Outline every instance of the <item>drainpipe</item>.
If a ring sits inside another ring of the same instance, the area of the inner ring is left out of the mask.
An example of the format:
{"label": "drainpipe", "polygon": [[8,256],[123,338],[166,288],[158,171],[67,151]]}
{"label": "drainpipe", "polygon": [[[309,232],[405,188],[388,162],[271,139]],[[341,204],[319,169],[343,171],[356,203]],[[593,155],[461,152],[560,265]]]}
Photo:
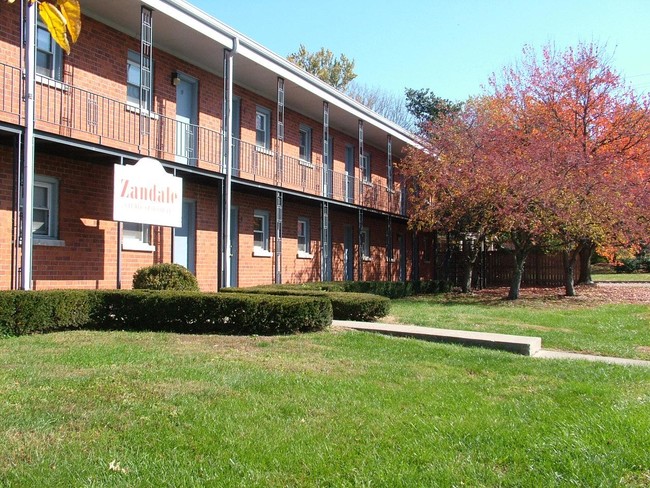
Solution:
{"label": "drainpipe", "polygon": [[227,132],[226,145],[226,179],[225,184],[226,188],[225,195],[224,235],[223,238],[225,243],[224,270],[224,287],[229,287],[231,278],[231,234],[232,182],[232,165],[233,153],[232,146],[233,142],[232,129],[233,73],[234,57],[237,52],[239,45],[239,39],[234,36],[232,50],[224,52],[227,57],[227,79],[226,128]]}
{"label": "drainpipe", "polygon": [[32,285],[33,215],[34,155],[34,107],[36,24],[37,6],[35,2],[27,5],[27,19],[25,61],[25,137],[23,148],[23,176],[22,237],[21,278],[20,287],[25,290],[32,290]]}

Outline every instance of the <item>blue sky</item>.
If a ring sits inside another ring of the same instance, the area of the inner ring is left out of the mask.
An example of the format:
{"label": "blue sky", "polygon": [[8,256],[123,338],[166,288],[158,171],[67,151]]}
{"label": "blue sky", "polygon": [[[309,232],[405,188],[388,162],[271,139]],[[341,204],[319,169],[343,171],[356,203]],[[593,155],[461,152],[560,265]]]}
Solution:
{"label": "blue sky", "polygon": [[296,51],[302,42],[311,52],[325,47],[354,59],[358,83],[379,87],[401,96],[405,87],[431,89],[436,95],[459,101],[480,93],[490,74],[519,59],[524,44],[539,48],[550,42],[562,48],[584,42],[605,44],[614,66],[638,91],[650,91],[650,0],[392,0],[330,0],[326,2],[287,0],[251,0],[238,2],[219,0],[188,0],[195,5],[282,56]]}

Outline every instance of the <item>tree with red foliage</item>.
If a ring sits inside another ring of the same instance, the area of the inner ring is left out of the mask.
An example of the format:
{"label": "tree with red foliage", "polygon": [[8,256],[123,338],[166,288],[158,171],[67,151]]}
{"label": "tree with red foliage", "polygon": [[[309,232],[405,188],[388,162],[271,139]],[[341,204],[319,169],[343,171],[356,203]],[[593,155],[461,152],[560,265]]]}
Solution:
{"label": "tree with red foliage", "polygon": [[559,51],[547,46],[539,59],[531,48],[524,51],[524,60],[518,67],[507,70],[502,83],[493,83],[495,95],[506,94],[512,86],[507,80],[516,79],[518,91],[530,98],[530,110],[535,111],[535,124],[545,135],[545,143],[551,151],[547,170],[557,179],[546,199],[552,214],[548,226],[552,231],[552,242],[564,255],[566,295],[575,296],[573,277],[577,259],[581,251],[614,240],[623,240],[648,233],[647,221],[643,226],[644,216],[648,210],[643,201],[648,198],[643,186],[647,184],[650,125],[650,107],[648,99],[637,95],[611,67],[602,48],[593,44],[580,44],[576,48]]}
{"label": "tree with red foliage", "polygon": [[[520,64],[504,69],[499,78],[493,76],[484,96],[467,103],[460,112],[441,116],[422,131],[421,148],[413,149],[402,163],[402,171],[413,181],[411,225],[418,228],[436,229],[501,240],[512,250],[515,266],[509,298],[517,298],[527,256],[532,249],[561,250],[565,258],[566,294],[574,295],[573,268],[582,247],[648,235],[648,166],[650,123],[648,99],[637,96],[610,67],[600,47],[590,44],[560,52],[546,46],[540,59],[532,49],[526,48]],[[471,254],[466,254],[466,267],[471,267]]]}

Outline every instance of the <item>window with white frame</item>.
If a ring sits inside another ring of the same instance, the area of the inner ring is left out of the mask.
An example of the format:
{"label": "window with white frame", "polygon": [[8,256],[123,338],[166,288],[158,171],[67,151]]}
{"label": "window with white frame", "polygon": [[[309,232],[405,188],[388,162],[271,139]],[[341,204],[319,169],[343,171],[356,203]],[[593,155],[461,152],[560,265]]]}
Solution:
{"label": "window with white frame", "polygon": [[54,178],[37,175],[35,175],[33,198],[33,222],[32,229],[34,238],[47,239],[58,239],[58,181]]}
{"label": "window with white frame", "polygon": [[[140,53],[129,49],[127,59],[127,103],[131,105],[149,110],[151,101],[146,99],[140,100],[141,94],[141,76]],[[153,90],[153,78],[151,82]],[[153,91],[151,93],[151,97],[153,97]]]}
{"label": "window with white frame", "polygon": [[365,261],[370,259],[370,236],[368,227],[363,227],[360,236],[360,248],[362,257]]}
{"label": "window with white frame", "polygon": [[311,253],[310,230],[310,223],[309,219],[305,218],[299,218],[297,224],[297,235],[298,253],[298,257],[312,257]]}
{"label": "window with white frame", "polygon": [[299,157],[301,161],[311,162],[312,156],[312,129],[309,127],[301,124],[299,131]]}
{"label": "window with white frame", "polygon": [[36,54],[36,74],[47,77],[58,81],[62,81],[63,69],[63,51],[59,45],[55,42],[44,24],[39,20],[37,27]]}
{"label": "window with white frame", "polygon": [[370,167],[371,159],[371,154],[365,151],[362,157],[361,155],[361,159],[360,163],[362,176],[362,181],[366,183],[371,183],[371,165]]}
{"label": "window with white frame", "polygon": [[122,245],[123,249],[128,250],[152,251],[155,249],[151,244],[150,233],[151,226],[147,224],[124,222],[122,232]]}
{"label": "window with white frame", "polygon": [[261,107],[256,107],[256,145],[261,148],[266,149],[271,149],[271,110]]}
{"label": "window with white frame", "polygon": [[270,256],[269,221],[269,212],[262,210],[255,210],[254,213],[253,234],[254,240],[254,255],[259,256]]}

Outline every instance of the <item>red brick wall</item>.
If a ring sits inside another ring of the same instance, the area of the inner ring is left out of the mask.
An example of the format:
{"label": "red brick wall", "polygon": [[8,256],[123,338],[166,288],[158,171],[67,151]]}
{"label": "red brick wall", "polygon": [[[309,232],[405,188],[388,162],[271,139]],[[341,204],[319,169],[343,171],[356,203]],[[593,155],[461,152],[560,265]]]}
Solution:
{"label": "red brick wall", "polygon": [[[112,164],[93,164],[83,161],[39,154],[36,164],[36,174],[57,178],[59,185],[59,239],[64,242],[65,246],[51,246],[35,245],[33,255],[33,277],[35,289],[65,288],[116,288],[118,275],[117,262],[118,247],[117,236],[117,223],[112,220],[113,195],[112,191],[113,169]],[[217,287],[218,227],[218,194],[215,186],[186,183],[184,187],[184,197],[197,202],[196,236],[197,258],[197,277],[202,290],[215,291]],[[172,233],[170,228],[153,226],[151,230],[151,240],[155,248],[154,252],[122,250],[121,262],[122,288],[130,288],[133,274],[138,268],[155,263],[172,262]]]}
{"label": "red brick wall", "polygon": [[258,195],[233,192],[233,205],[238,207],[238,254],[239,258],[238,275],[238,285],[243,287],[261,284],[269,284],[274,282],[274,256],[267,257],[253,256],[254,241],[253,234],[254,221],[253,217],[255,210],[269,211],[269,242],[271,253],[275,252],[275,199],[264,195]]}
{"label": "red brick wall", "polygon": [[11,288],[12,278],[12,229],[14,213],[13,212],[13,169],[15,165],[15,160],[11,147],[0,145],[0,174],[2,174],[2,178],[0,178],[0,289],[7,289]]}

